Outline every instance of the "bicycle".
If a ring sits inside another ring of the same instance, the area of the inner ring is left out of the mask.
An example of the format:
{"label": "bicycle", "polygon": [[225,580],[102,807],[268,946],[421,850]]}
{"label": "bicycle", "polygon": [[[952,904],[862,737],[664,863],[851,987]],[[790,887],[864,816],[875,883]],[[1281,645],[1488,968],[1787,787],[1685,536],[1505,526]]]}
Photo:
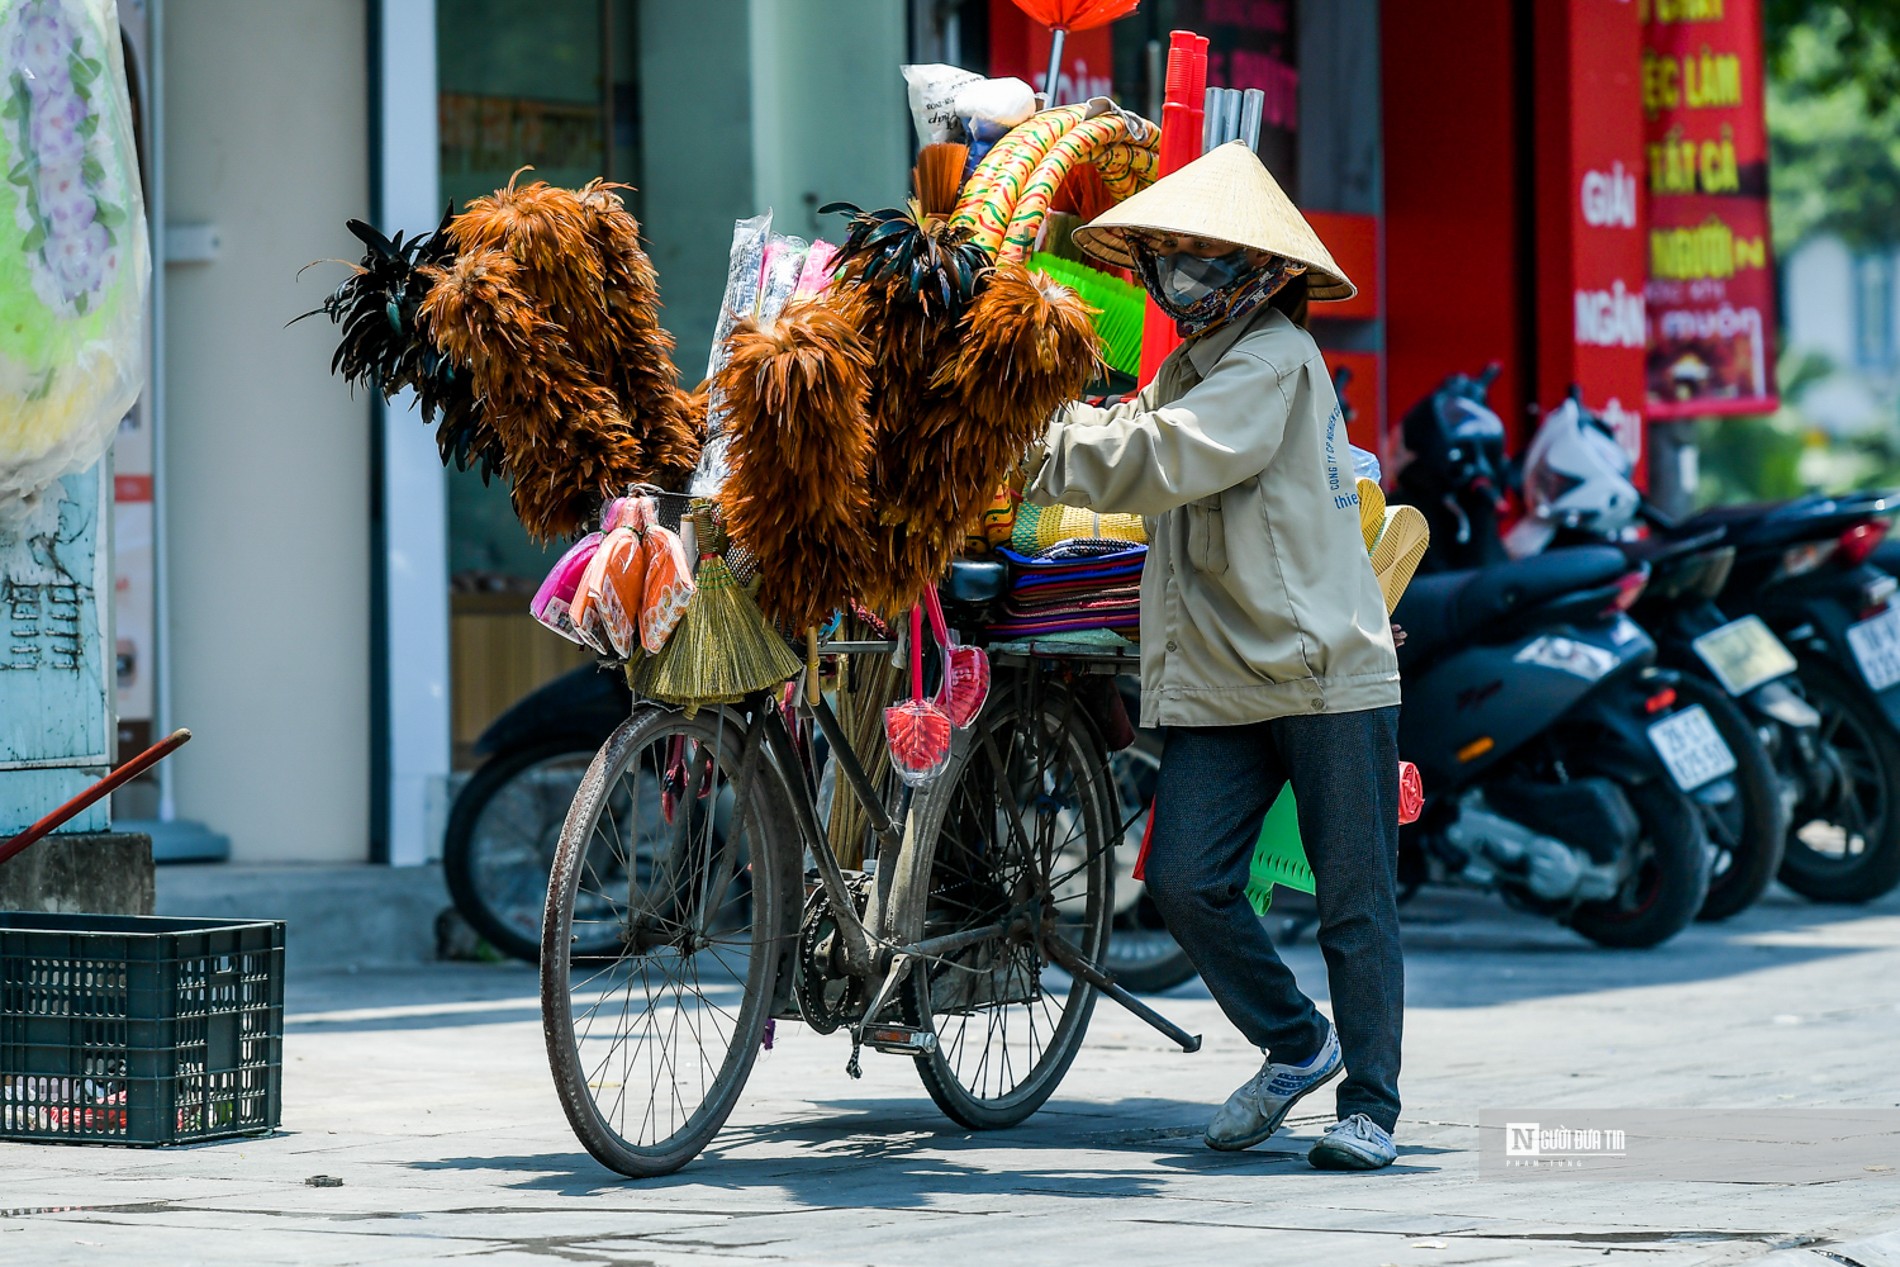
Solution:
{"label": "bicycle", "polygon": [[[956,735],[947,769],[916,795],[893,779],[880,790],[808,676],[789,699],[770,693],[692,715],[643,701],[607,740],[591,763],[565,821],[549,885],[540,958],[544,1030],[558,1095],[578,1139],[599,1162],[631,1178],[663,1175],[684,1166],[712,1140],[734,1108],[761,1047],[778,1019],[802,1019],[820,1032],[849,1031],[853,1077],[863,1048],[912,1057],[930,1097],[952,1120],[972,1130],[1014,1126],[1052,1095],[1080,1047],[1098,994],[1106,994],[1192,1052],[1199,1044],[1102,972],[1113,910],[1113,853],[1123,834],[1101,738],[1065,679],[1078,673],[1127,671],[1131,655],[1036,655],[998,655],[996,688],[972,727]],[[866,812],[874,854],[862,872],[840,867],[821,824],[816,736],[837,766],[834,796],[853,795]],[[821,643],[814,658],[893,654],[895,641]]]}

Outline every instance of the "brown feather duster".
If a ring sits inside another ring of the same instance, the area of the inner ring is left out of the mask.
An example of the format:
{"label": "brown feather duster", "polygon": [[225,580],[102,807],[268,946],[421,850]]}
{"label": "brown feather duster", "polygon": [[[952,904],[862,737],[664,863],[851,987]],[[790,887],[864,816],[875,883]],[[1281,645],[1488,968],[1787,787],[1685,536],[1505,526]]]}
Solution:
{"label": "brown feather duster", "polygon": [[755,555],[761,580],[759,601],[766,614],[797,630],[819,623],[857,594],[871,568],[868,477],[872,440],[865,406],[874,356],[858,328],[843,314],[820,303],[796,303],[770,327],[742,321],[731,337],[729,359],[716,382],[729,411],[732,469],[722,497],[726,524],[734,540]]}
{"label": "brown feather duster", "polygon": [[617,191],[627,186],[595,180],[577,194],[588,236],[601,262],[610,360],[609,381],[626,415],[641,434],[650,468],[647,479],[669,489],[681,488],[698,463],[706,413],[704,402],[681,390],[673,357],[675,339],[659,324],[658,280],[650,259],[640,245],[640,225],[625,208]]}
{"label": "brown feather duster", "polygon": [[903,487],[903,530],[889,538],[894,586],[882,596],[886,611],[912,603],[925,584],[937,579],[960,550],[965,534],[976,526],[1011,466],[1038,436],[1059,405],[1078,397],[1099,366],[1099,343],[1086,306],[1072,292],[1017,265],[1003,265],[991,271],[959,324],[952,352],[940,359],[907,430],[914,449],[895,484]]}
{"label": "brown feather duster", "polygon": [[503,251],[479,250],[461,255],[449,268],[427,270],[433,283],[417,314],[420,326],[445,354],[468,368],[488,426],[494,430],[504,454],[503,472],[512,482],[516,513],[532,536],[545,541],[584,529],[602,500],[623,491],[644,467],[640,445],[610,390],[590,376],[575,357],[565,330],[547,319],[521,286],[526,270]]}
{"label": "brown feather duster", "polygon": [[1010,446],[1006,468],[1040,433],[1041,427],[1059,406],[1076,398],[1101,368],[1100,345],[1088,306],[1068,287],[1017,264],[1001,264],[990,273],[985,286],[963,320],[957,356],[944,367],[934,385],[950,388],[974,415],[984,420],[984,430],[1002,432],[999,441]]}

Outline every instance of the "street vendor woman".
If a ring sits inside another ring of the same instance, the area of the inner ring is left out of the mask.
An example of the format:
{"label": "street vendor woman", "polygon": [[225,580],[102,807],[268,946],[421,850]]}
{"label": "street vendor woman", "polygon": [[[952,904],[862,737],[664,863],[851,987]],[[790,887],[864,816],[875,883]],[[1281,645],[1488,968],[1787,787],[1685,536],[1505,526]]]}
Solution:
{"label": "street vendor woman", "polygon": [[[1244,142],[1215,149],[1076,231],[1082,250],[1134,272],[1185,339],[1138,397],[1108,409],[1075,403],[1060,411],[1023,465],[1025,499],[1146,516],[1151,540],[1141,585],[1141,723],[1167,728],[1145,879],[1159,910],[1227,1016],[1267,1058],[1212,1118],[1205,1142],[1223,1151],[1250,1148],[1271,1136],[1299,1099],[1340,1074],[1336,1120],[1307,1154],[1317,1168],[1373,1169],[1393,1162],[1404,988],[1396,900],[1399,673],[1385,607],[1364,546],[1343,414],[1317,346],[1304,327],[1306,302],[1350,298],[1356,291],[1305,220]],[[1243,893],[1266,811],[1291,781],[1302,839],[1312,869],[1334,1016],[1330,1023],[1302,992]]]}

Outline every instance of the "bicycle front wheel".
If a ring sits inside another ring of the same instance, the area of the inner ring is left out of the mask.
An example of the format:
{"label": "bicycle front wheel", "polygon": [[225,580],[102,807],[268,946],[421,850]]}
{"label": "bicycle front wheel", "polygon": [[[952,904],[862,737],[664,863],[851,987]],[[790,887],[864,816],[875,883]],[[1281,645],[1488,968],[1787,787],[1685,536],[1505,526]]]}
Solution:
{"label": "bicycle front wheel", "polygon": [[936,1048],[916,1059],[925,1088],[948,1117],[973,1130],[1017,1125],[1048,1100],[1079,1050],[1096,997],[1094,986],[1048,966],[1047,939],[1058,938],[1097,965],[1107,949],[1113,912],[1113,869],[1117,835],[1105,750],[1069,691],[1026,676],[995,697],[972,731],[959,737],[949,766],[919,803],[916,838],[934,847],[925,937],[1000,927],[1004,929],[960,951],[916,964],[902,987],[906,1023],[935,1031]]}
{"label": "bicycle front wheel", "polygon": [[544,1030],[557,1093],[577,1138],[599,1162],[631,1178],[667,1174],[686,1164],[710,1142],[733,1110],[762,1042],[774,983],[785,893],[782,799],[774,794],[763,751],[747,751],[745,723],[720,709],[689,718],[655,706],[642,706],[608,738],[583,778],[556,849],[543,924],[541,983]]}

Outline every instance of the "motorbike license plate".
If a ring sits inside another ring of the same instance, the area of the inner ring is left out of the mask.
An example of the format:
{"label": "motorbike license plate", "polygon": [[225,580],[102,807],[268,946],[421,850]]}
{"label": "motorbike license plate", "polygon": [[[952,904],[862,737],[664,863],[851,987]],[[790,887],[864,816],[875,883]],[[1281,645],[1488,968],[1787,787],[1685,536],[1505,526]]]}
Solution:
{"label": "motorbike license plate", "polygon": [[1900,681],[1900,609],[1889,608],[1876,616],[1849,626],[1846,631],[1848,644],[1862,673],[1873,690],[1882,691]]}
{"label": "motorbike license plate", "polygon": [[1646,733],[1680,790],[1689,792],[1737,769],[1736,758],[1720,735],[1706,710],[1701,705],[1693,705],[1649,726]]}
{"label": "motorbike license plate", "polygon": [[1795,658],[1760,618],[1752,615],[1735,620],[1693,640],[1692,647],[1730,695],[1739,697],[1769,682],[1793,672],[1796,668]]}

